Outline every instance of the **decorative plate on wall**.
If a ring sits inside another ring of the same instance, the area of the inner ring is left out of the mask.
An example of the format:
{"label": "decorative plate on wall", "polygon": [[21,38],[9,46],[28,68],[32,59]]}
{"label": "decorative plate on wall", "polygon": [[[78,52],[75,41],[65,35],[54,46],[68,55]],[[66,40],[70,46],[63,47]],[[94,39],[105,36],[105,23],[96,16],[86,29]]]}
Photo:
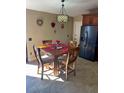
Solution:
{"label": "decorative plate on wall", "polygon": [[43,20],[41,19],[37,19],[37,25],[42,26],[43,24]]}

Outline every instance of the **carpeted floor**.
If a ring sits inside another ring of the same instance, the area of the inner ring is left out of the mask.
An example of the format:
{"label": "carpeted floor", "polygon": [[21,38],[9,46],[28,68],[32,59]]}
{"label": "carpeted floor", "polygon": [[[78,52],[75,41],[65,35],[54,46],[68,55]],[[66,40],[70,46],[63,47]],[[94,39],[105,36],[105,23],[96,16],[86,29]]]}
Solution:
{"label": "carpeted floor", "polygon": [[77,67],[77,72],[75,77],[74,78],[73,73],[69,75],[69,79],[67,82],[64,78],[64,75],[63,75],[60,77],[55,77],[51,76],[47,75],[49,76],[44,75],[44,80],[41,80],[40,77],[40,73],[39,75],[35,72],[37,71],[37,67],[36,65],[32,65],[26,64],[27,65],[26,68],[27,66],[26,73],[26,93],[98,93],[98,62],[93,62],[80,58],[78,58]]}

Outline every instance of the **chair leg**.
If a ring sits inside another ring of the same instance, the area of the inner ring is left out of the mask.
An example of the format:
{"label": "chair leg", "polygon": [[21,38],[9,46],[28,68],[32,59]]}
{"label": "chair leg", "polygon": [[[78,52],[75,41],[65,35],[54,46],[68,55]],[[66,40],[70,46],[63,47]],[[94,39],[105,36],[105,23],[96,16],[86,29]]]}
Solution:
{"label": "chair leg", "polygon": [[66,80],[68,80],[68,75],[67,71],[68,72],[66,67],[66,73],[65,71],[66,76]]}
{"label": "chair leg", "polygon": [[76,76],[76,70],[74,68],[74,76]]}
{"label": "chair leg", "polygon": [[38,75],[39,73],[40,65],[38,65],[37,72]]}
{"label": "chair leg", "polygon": [[44,69],[44,65],[42,63],[42,67],[41,76],[41,80],[43,80],[43,75]]}
{"label": "chair leg", "polygon": [[76,76],[76,61],[73,65],[74,76]]}
{"label": "chair leg", "polygon": [[66,80],[68,80],[67,73],[66,75]]}

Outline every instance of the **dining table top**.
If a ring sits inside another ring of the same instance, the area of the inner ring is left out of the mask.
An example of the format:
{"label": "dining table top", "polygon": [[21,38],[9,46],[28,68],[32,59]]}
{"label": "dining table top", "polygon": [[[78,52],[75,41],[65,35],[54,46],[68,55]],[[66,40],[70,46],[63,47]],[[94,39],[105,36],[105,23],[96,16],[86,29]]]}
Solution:
{"label": "dining table top", "polygon": [[59,56],[68,52],[68,45],[64,44],[48,44],[46,45],[42,44],[37,47],[40,48],[46,52],[47,52],[55,56]]}

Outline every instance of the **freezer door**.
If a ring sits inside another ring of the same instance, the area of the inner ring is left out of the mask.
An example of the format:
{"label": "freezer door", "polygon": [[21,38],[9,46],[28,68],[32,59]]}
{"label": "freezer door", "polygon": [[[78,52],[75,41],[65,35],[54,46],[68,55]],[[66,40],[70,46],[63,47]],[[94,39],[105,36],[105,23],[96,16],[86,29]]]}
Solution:
{"label": "freezer door", "polygon": [[84,47],[86,47],[88,36],[87,32],[86,31],[86,26],[82,26],[81,29],[80,42],[82,46],[82,43]]}
{"label": "freezer door", "polygon": [[85,57],[85,33],[84,35],[85,30],[85,26],[83,26],[81,27],[80,40],[80,47],[79,56],[81,57]]}
{"label": "freezer door", "polygon": [[80,46],[79,57],[85,57],[85,47],[83,46],[83,42],[80,42]]}
{"label": "freezer door", "polygon": [[98,30],[97,32],[98,29],[97,26],[87,26],[86,29],[87,34],[88,32],[88,37],[87,44],[92,47],[96,47],[97,39]]}

